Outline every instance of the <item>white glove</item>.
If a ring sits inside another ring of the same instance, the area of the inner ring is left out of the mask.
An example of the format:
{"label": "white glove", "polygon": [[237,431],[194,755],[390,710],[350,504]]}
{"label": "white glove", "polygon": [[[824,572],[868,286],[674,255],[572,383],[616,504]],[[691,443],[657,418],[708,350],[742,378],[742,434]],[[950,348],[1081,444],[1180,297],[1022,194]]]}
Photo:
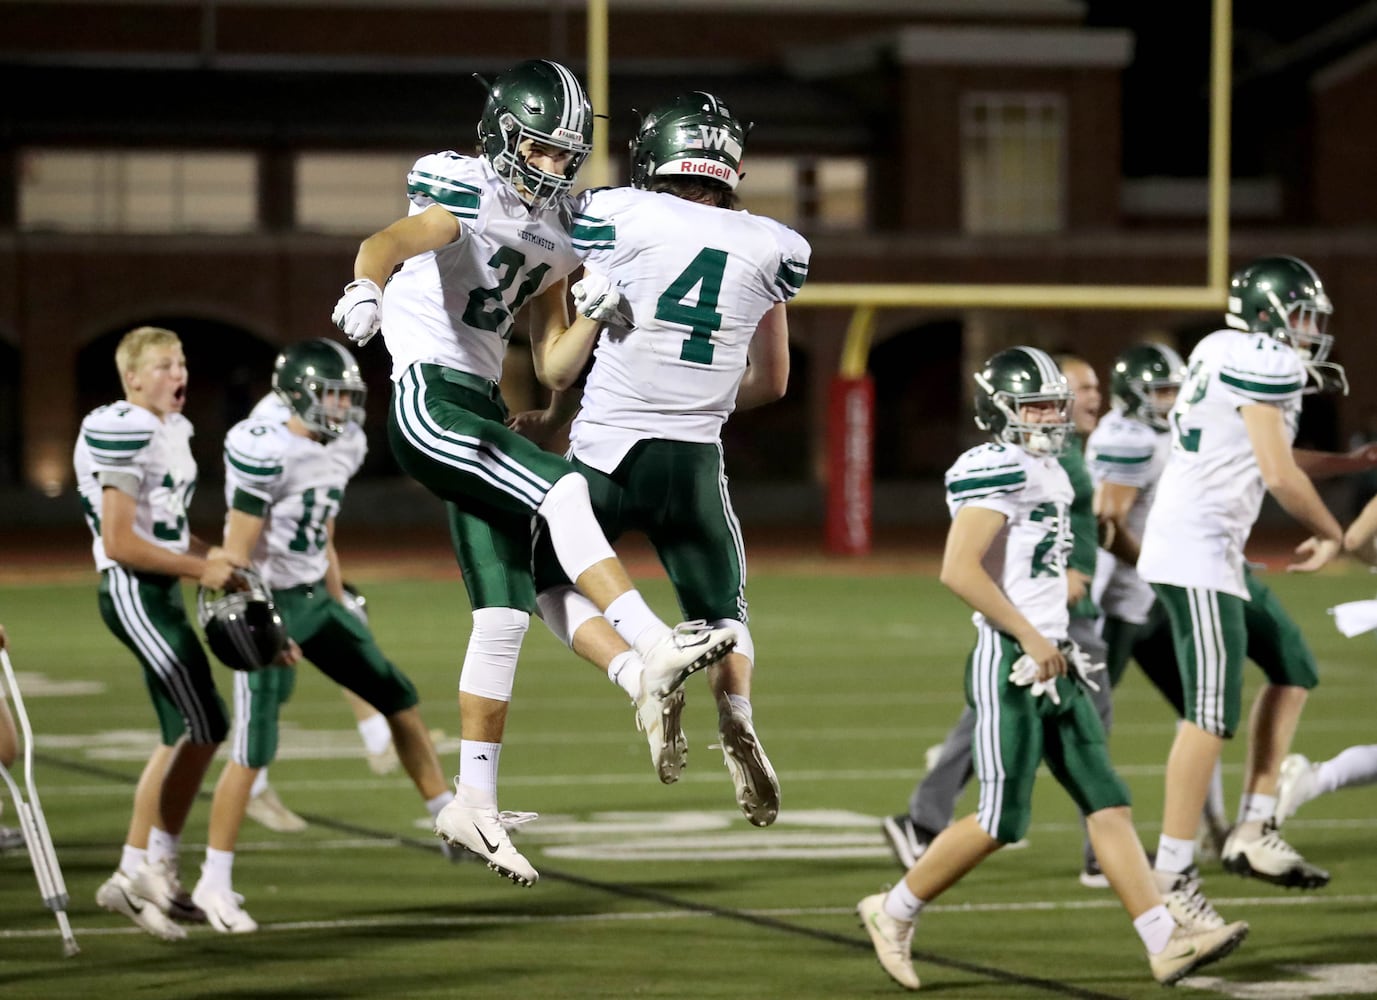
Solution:
{"label": "white glove", "polygon": [[1015,662],[1009,678],[1014,685],[1029,687],[1031,696],[1035,697],[1047,695],[1055,705],[1060,705],[1060,698],[1057,688],[1055,676],[1045,681],[1038,680],[1039,665],[1031,656],[1024,654]]}
{"label": "white glove", "polygon": [[333,323],[353,342],[362,348],[380,329],[380,305],[382,292],[375,282],[367,278],[359,278],[346,285],[344,293],[337,303],[332,314]]}
{"label": "white glove", "polygon": [[1088,675],[1105,671],[1106,663],[1095,663],[1091,661],[1090,655],[1084,652],[1074,641],[1069,640],[1060,646],[1071,669],[1086,686],[1097,692],[1101,690],[1100,686]]}
{"label": "white glove", "polygon": [[629,329],[634,326],[628,305],[617,288],[608,277],[586,271],[584,277],[574,284],[571,290],[576,310],[579,314],[599,323],[618,325]]}

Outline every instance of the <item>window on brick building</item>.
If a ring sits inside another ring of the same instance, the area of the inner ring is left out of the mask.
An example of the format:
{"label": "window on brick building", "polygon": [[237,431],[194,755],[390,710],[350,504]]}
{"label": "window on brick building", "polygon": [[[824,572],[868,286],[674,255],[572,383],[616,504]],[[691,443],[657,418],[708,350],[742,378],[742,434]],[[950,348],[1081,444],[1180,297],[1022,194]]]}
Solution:
{"label": "window on brick building", "polygon": [[21,155],[18,195],[19,223],[22,230],[109,233],[247,232],[257,228],[257,174],[255,157],[250,153],[186,151],[73,150],[28,149]]}
{"label": "window on brick building", "polygon": [[1066,107],[1062,94],[974,92],[964,95],[961,105],[961,156],[963,229],[969,233],[1048,233],[1063,230],[1065,217],[1065,171]]}

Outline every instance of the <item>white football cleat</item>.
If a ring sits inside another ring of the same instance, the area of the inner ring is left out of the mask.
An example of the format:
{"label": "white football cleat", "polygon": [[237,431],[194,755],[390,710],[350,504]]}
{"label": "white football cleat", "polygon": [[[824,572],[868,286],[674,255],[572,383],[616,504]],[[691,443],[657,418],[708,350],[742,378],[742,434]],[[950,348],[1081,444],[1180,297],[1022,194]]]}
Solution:
{"label": "white football cleat", "polygon": [[777,817],[780,804],[780,789],[776,774],[757,737],[750,717],[735,710],[719,713],[719,739],[725,762],[734,783],[737,803],[746,817],[754,826],[763,827],[771,825]]}
{"label": "white football cleat", "polygon": [[400,761],[393,743],[389,741],[384,749],[376,753],[368,752],[367,757],[368,766],[373,774],[381,776],[392,773],[400,767]]}
{"label": "white football cleat", "polygon": [[711,628],[702,621],[680,623],[641,657],[644,665],[642,680],[643,690],[665,699],[694,673],[725,657],[736,645],[736,632],[729,628]]}
{"label": "white football cleat", "polygon": [[487,862],[489,868],[521,886],[530,886],[538,880],[539,874],[525,857],[515,850],[501,816],[495,806],[475,807],[463,805],[457,798],[445,806],[435,817],[435,834],[448,843],[467,849]]}
{"label": "white football cleat", "polygon": [[1281,837],[1275,819],[1249,821],[1237,824],[1226,842],[1221,861],[1225,870],[1242,876],[1255,878],[1282,887],[1308,889],[1324,887],[1330,880],[1330,873],[1305,860],[1301,854]]}
{"label": "white football cleat", "polygon": [[888,974],[901,985],[910,990],[919,990],[920,981],[912,962],[911,946],[914,929],[913,921],[899,921],[889,916],[884,909],[885,893],[881,892],[864,898],[857,905],[857,912],[863,927],[867,930],[879,962]]}
{"label": "white football cleat", "polygon": [[1215,930],[1225,927],[1226,923],[1201,891],[1197,870],[1193,866],[1183,873],[1172,873],[1153,869],[1153,875],[1164,903],[1178,926],[1188,931]]}
{"label": "white football cleat", "polygon": [[144,898],[135,891],[128,876],[118,869],[97,891],[95,898],[98,905],[109,911],[129,917],[137,926],[161,940],[176,941],[185,939],[187,932],[163,914],[154,901]]}
{"label": "white football cleat", "polygon": [[241,907],[245,897],[233,890],[212,888],[199,882],[192,894],[192,900],[205,912],[208,924],[218,932],[236,934],[251,933],[258,930],[259,924]]}
{"label": "white football cleat", "polygon": [[1299,807],[1317,796],[1319,792],[1315,765],[1302,754],[1291,754],[1286,757],[1281,766],[1277,794],[1277,801],[1274,817],[1278,825],[1282,823],[1296,812]]}
{"label": "white football cleat", "polygon": [[1239,921],[1216,928],[1191,930],[1178,926],[1173,932],[1165,949],[1158,954],[1148,956],[1154,978],[1162,985],[1170,986],[1191,973],[1228,955],[1246,938],[1250,927],[1246,922]]}
{"label": "white football cleat", "polygon": [[181,884],[177,862],[171,858],[164,858],[156,862],[144,861],[130,882],[132,887],[140,896],[153,902],[163,914],[179,922],[188,923],[206,923],[206,915],[191,899],[190,895]]}
{"label": "white football cleat", "polygon": [[681,719],[685,701],[684,691],[680,687],[664,699],[652,693],[649,685],[643,682],[641,698],[636,702],[636,725],[645,735],[649,745],[652,764],[660,781],[666,784],[677,782],[686,764],[688,744],[681,727]]}
{"label": "white football cleat", "polygon": [[268,784],[260,794],[251,798],[246,809],[246,815],[270,830],[281,833],[294,833],[304,831],[309,824],[306,820],[285,806],[272,786]]}

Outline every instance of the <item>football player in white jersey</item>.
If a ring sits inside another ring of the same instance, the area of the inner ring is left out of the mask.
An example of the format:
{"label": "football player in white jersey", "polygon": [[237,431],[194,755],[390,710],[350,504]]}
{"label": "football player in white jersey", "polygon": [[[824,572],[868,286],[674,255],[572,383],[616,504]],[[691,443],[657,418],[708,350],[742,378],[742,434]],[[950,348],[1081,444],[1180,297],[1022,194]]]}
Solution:
{"label": "football player in white jersey", "polygon": [[1292,450],[1307,381],[1342,382],[1342,370],[1325,361],[1333,339],[1324,329],[1333,307],[1316,272],[1295,257],[1267,257],[1253,262],[1232,277],[1226,329],[1207,335],[1190,354],[1187,379],[1170,414],[1173,447],[1145,525],[1137,567],[1169,614],[1182,678],[1186,715],[1167,762],[1163,823],[1155,863],[1160,879],[1194,882],[1194,840],[1211,773],[1225,740],[1232,737],[1241,719],[1242,667],[1252,634],[1271,627],[1282,655],[1259,664],[1268,679],[1251,709],[1245,778],[1239,820],[1226,842],[1222,858],[1226,869],[1288,887],[1311,888],[1326,885],[1329,874],[1308,862],[1281,838],[1274,821],[1278,775],[1310,689],[1318,683],[1317,666],[1297,629],[1266,588],[1245,570],[1244,546],[1267,492],[1314,536],[1300,546],[1292,571],[1315,571],[1342,552],[1344,534]]}
{"label": "football player in white jersey", "polygon": [[133,652],[142,667],[161,732],[161,741],[148,760],[135,790],[133,813],[118,869],[96,892],[101,907],[127,916],[150,934],[170,941],[185,938],[184,930],[170,919],[205,920],[180,885],[177,857],[182,829],[209,764],[228,730],[227,710],[213,683],[209,661],[184,609],[180,580],[187,577],[211,588],[224,588],[235,568],[225,552],[191,536],[186,516],[198,470],[190,449],[192,426],[182,414],[189,379],[181,341],[170,329],[140,327],[124,335],[114,356],[125,394],[124,400],[97,408],[84,418],[74,451],[76,481],[100,575],[99,606],[106,627]]}
{"label": "football player in white jersey", "polygon": [[[573,228],[574,248],[587,262],[575,299],[611,288],[619,319],[602,327],[582,394],[566,393],[540,414],[521,414],[516,422],[540,441],[578,412],[572,426],[570,457],[589,481],[595,511],[610,540],[636,529],[650,538],[673,583],[683,614],[736,632],[736,649],[708,671],[718,710],[720,742],[740,809],[755,826],[773,824],[779,809],[779,781],[755,731],[750,697],[755,655],[747,622],[745,546],[728,492],[720,430],[732,412],[777,400],[787,389],[789,365],[786,305],[806,280],[811,248],[802,235],[771,219],[736,209],[736,196],[747,129],[714,95],[691,91],[660,104],[645,116],[631,145],[631,187],[596,189],[581,196]],[[541,616],[562,640],[599,665],[635,699],[635,680],[620,669],[621,660],[589,655],[608,630],[594,606],[572,588],[543,543],[536,558]],[[688,749],[679,722],[683,706],[682,690],[661,706],[638,703],[637,721],[650,740],[653,765],[662,781],[677,781]]]}
{"label": "football player in white jersey", "polygon": [[919,988],[910,948],[920,911],[997,850],[1022,838],[1029,822],[1034,780],[1042,761],[1083,811],[1098,861],[1144,943],[1154,978],[1167,985],[1232,951],[1247,934],[1246,923],[1209,928],[1186,928],[1166,909],[1133,826],[1128,791],[1111,764],[1099,715],[1085,690],[1086,658],[1069,642],[1066,569],[1071,543],[1070,509],[1074,488],[1057,458],[1071,430],[1073,395],[1065,378],[1046,352],[1020,346],[995,354],[976,377],[976,424],[993,439],[962,454],[946,474],[947,503],[952,516],[941,568],[941,581],[975,610],[976,643],[966,668],[966,691],[976,714],[975,759],[981,789],[977,811],[942,830],[893,889],[863,898],[856,907],[883,967],[901,986]]}
{"label": "football player in white jersey", "polygon": [[[453,799],[417,705],[417,689],[382,653],[368,628],[340,603],[344,592],[333,540],[335,520],[349,482],[362,463],[367,448],[361,425],[366,388],[352,354],[332,340],[314,339],[287,346],[274,365],[273,388],[291,412],[287,419],[247,419],[230,428],[224,447],[227,515],[224,546],[230,556],[249,563],[262,575],[298,654],[386,715],[404,765],[433,816]],[[205,862],[192,896],[216,930],[235,934],[258,929],[232,885],[234,848],[258,770],[271,762],[277,749],[279,709],[295,687],[295,666],[275,665],[251,672],[236,672],[230,757],[217,783]]]}
{"label": "football player in white jersey", "polygon": [[359,344],[381,329],[394,364],[389,436],[399,466],[446,502],[454,548],[473,607],[473,626],[460,679],[461,763],[456,801],[437,817],[436,835],[482,856],[496,872],[524,886],[535,882],[539,873],[514,847],[497,816],[497,768],[517,659],[535,602],[530,550],[537,516],[550,533],[562,569],[608,618],[635,652],[646,698],[667,698],[687,676],[724,656],[736,642],[732,630],[694,625],[673,629],[657,617],[634,586],[593,517],[586,480],[568,463],[508,428],[498,382],[515,315],[526,306],[536,374],[546,386],[568,386],[586,358],[586,340],[569,335],[566,277],[580,264],[563,221],[571,210],[568,193],[591,144],[593,113],[581,85],[566,66],[534,59],[515,66],[493,82],[478,127],[481,157],[448,152],[421,157],[408,176],[409,214],[364,240],[355,259],[354,276],[332,314],[338,327]]}
{"label": "football player in white jersey", "polygon": [[[353,712],[360,737],[363,742],[370,769],[377,774],[392,773],[399,765],[386,717],[347,688],[341,686],[340,691]],[[263,766],[254,782],[246,816],[276,832],[300,832],[308,826],[307,821],[286,806],[269,782],[268,768]],[[291,407],[274,392],[270,390],[251,410],[248,419],[276,423],[286,423],[292,415]],[[345,581],[342,603],[367,625],[367,616],[357,595]]]}

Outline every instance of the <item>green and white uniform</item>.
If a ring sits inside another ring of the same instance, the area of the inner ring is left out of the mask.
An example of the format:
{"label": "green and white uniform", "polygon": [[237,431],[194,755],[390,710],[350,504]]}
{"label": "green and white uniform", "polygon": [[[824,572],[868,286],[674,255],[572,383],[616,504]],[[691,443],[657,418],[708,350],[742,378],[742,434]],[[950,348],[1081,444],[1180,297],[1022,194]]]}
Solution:
{"label": "green and white uniform", "polygon": [[484,159],[446,152],[421,156],[408,175],[408,195],[413,216],[438,203],[460,221],[462,232],[454,244],[409,258],[387,283],[382,302],[382,333],[392,358],[393,393],[388,439],[402,469],[448,503],[454,549],[474,608],[502,607],[534,610],[534,591],[530,573],[531,517],[555,481],[572,471],[570,465],[505,427],[507,412],[497,385],[514,316],[527,301],[573,271],[579,264],[560,216],[567,202],[556,211],[531,212]]}
{"label": "green and white uniform", "polygon": [[80,499],[93,539],[92,549],[97,569],[103,573],[98,596],[102,618],[110,630],[139,660],[157,714],[163,743],[171,747],[183,734],[196,743],[222,742],[228,727],[225,706],[214,686],[205,652],[187,617],[179,577],[128,569],[107,556],[101,533],[102,493],[109,486],[135,498],[134,533],[144,540],[175,553],[187,553],[190,541],[186,513],[195,489],[198,470],[190,449],[193,425],[178,413],[161,418],[141,407],[124,401],[97,408],[83,420],[72,458]]}
{"label": "green and white uniform", "polygon": [[633,528],[645,532],[663,560],[687,618],[747,620],[744,546],[729,495],[720,441],[722,426],[733,411],[752,339],[764,315],[774,306],[792,299],[806,279],[811,249],[804,237],[772,219],[691,202],[673,195],[628,188],[607,188],[586,192],[580,199],[573,229],[574,250],[584,256],[588,271],[611,276],[636,323],[632,332],[604,326],[571,431],[571,456],[589,481],[594,508],[609,540]]}
{"label": "green and white uniform", "polygon": [[1296,350],[1266,334],[1221,330],[1204,338],[1189,357],[1187,380],[1170,415],[1174,445],[1145,525],[1138,570],[1154,589],[1169,614],[1185,693],[1187,718],[1215,735],[1232,736],[1241,712],[1242,667],[1252,632],[1277,636],[1276,648],[1290,651],[1269,664],[1259,660],[1272,683],[1310,688],[1319,682],[1316,665],[1293,622],[1245,568],[1244,548],[1266,491],[1239,407],[1250,405],[1279,406],[1291,440],[1297,431],[1306,372]]}
{"label": "green and white uniform", "polygon": [[[336,439],[324,443],[292,432],[278,413],[277,419],[241,421],[228,432],[224,448],[227,506],[263,520],[262,530],[251,561],[269,587],[289,633],[309,660],[334,681],[359,695],[387,716],[417,704],[416,689],[379,650],[369,629],[329,595],[325,587],[330,524],[341,506],[348,483],[366,458],[366,440],[360,427],[352,425]],[[294,688],[295,668],[276,666],[235,675],[235,721],[231,746],[231,758],[248,768],[266,766],[276,753],[278,711]]]}
{"label": "green and white uniform", "polygon": [[[1033,785],[1039,763],[1043,761],[1085,814],[1128,803],[1128,793],[1110,765],[1099,715],[1076,681],[1065,677],[1056,682],[1061,705],[1009,681],[1010,672],[1024,650],[976,611],[976,645],[966,665],[966,697],[976,716],[974,736],[975,768],[981,787],[976,816],[983,830],[1006,844],[1021,839],[1029,823]],[[983,558],[983,567],[1014,605],[1045,638],[1056,642],[1067,637],[1066,563],[1071,547],[1070,506],[1074,495],[1070,481],[1055,457],[1036,456],[1013,446],[990,443],[966,451],[945,474],[947,504],[953,517],[966,506],[994,510],[1006,519]]]}
{"label": "green and white uniform", "polygon": [[[1095,484],[1108,483],[1135,488],[1138,492],[1126,518],[1127,526],[1136,538],[1141,539],[1148,514],[1156,494],[1157,485],[1171,449],[1171,438],[1168,432],[1155,430],[1144,423],[1117,410],[1111,410],[1099,422],[1087,441],[1087,458]],[[1155,597],[1149,584],[1140,577],[1135,566],[1124,562],[1101,550],[1095,575],[1104,577],[1099,603],[1105,614],[1135,624],[1145,624]]]}

